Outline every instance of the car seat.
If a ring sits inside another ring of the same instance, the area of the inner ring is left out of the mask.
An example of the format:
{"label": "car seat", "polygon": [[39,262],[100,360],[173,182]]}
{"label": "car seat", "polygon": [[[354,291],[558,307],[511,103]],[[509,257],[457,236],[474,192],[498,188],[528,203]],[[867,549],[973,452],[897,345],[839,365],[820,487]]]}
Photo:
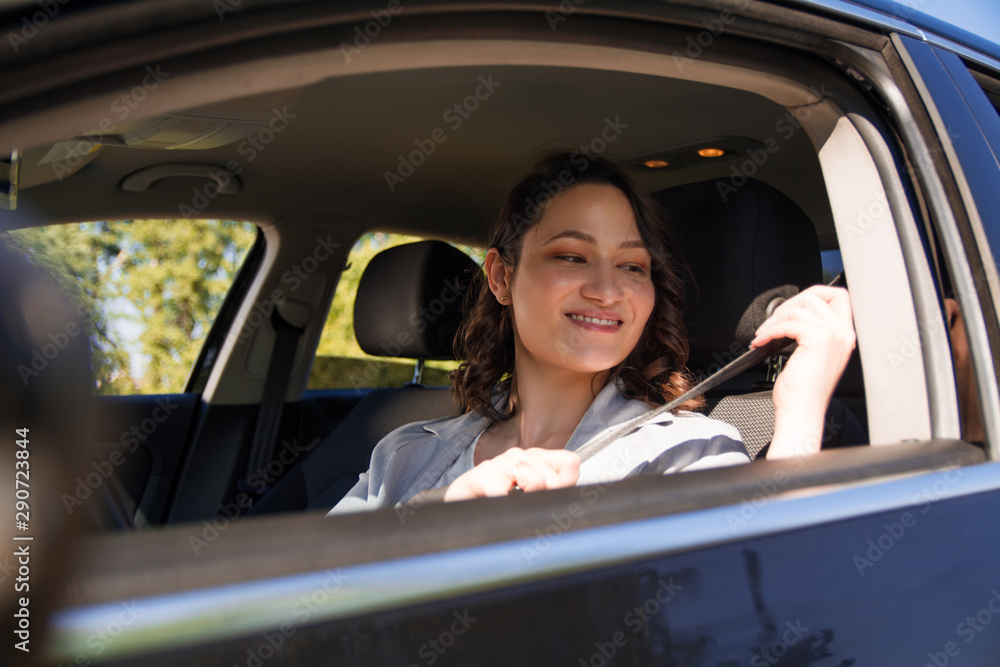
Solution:
{"label": "car seat", "polygon": [[[690,268],[686,317],[691,355],[688,366],[698,375],[708,375],[744,352],[768,314],[768,306],[777,298],[788,299],[807,287],[822,282],[822,264],[817,234],[811,220],[792,200],[774,188],[753,178],[736,189],[726,180],[702,181],[661,190],[652,195],[660,202],[681,243],[681,250]],[[736,426],[752,459],[768,445],[774,430],[774,411],[766,368],[760,368],[721,385],[706,394],[705,414]],[[836,398],[829,407],[824,434],[824,447],[864,443],[868,437],[853,414]],[[846,382],[852,382],[860,366],[855,362]]]}
{"label": "car seat", "polygon": [[372,451],[379,440],[396,428],[411,422],[458,414],[460,409],[447,388],[428,388],[419,383],[424,360],[454,359],[453,343],[461,317],[461,304],[472,279],[480,269],[466,254],[441,241],[424,241],[386,249],[373,258],[361,278],[355,302],[354,323],[358,343],[366,353],[377,356],[416,359],[417,368],[413,382],[403,387],[373,390],[293,468],[255,503],[248,514],[290,511],[334,506],[353,486],[361,473],[368,469]]}

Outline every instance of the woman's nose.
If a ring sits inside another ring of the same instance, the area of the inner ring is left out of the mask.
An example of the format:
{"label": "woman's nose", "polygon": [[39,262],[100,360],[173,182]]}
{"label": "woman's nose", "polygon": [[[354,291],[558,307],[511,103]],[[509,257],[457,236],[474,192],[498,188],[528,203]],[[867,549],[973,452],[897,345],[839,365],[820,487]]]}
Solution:
{"label": "woman's nose", "polygon": [[599,262],[593,262],[581,290],[583,296],[604,303],[612,302],[621,298],[624,292],[620,277],[616,272],[615,267],[609,263]]}

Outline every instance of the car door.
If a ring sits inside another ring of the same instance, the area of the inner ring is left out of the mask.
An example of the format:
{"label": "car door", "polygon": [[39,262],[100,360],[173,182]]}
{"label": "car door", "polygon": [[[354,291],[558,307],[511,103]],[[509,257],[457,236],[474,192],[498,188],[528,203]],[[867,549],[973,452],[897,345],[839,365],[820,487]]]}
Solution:
{"label": "car door", "polygon": [[[737,11],[707,3],[693,7],[593,4],[522,8],[499,19],[476,6],[424,5],[442,15],[438,24],[393,17],[394,42],[381,54],[400,70],[429,53],[472,59],[514,34],[523,39],[504,54],[532,66],[566,67],[587,48],[612,45],[600,67],[675,66],[674,74],[703,67],[731,87],[749,77],[770,95],[794,91],[798,121],[816,145],[855,302],[873,445],[784,462],[766,461],[747,466],[456,504],[393,508],[330,519],[311,514],[235,521],[226,516],[198,517],[155,531],[88,539],[51,623],[53,660],[113,664],[470,664],[863,664],[983,664],[1000,652],[991,623],[998,607],[998,535],[987,520],[1000,505],[994,450],[998,436],[988,420],[986,450],[965,441],[939,285],[947,276],[967,314],[983,413],[995,420],[995,311],[991,305],[996,269],[976,231],[972,207],[981,212],[979,196],[958,182],[967,167],[929,108],[969,105],[955,85],[928,92],[923,66],[911,53],[922,47],[892,33],[920,34],[915,27],[855,17],[849,22],[759,2]],[[361,28],[382,17],[358,12],[326,19]],[[806,98],[810,76],[835,88],[834,94]],[[977,161],[987,190],[996,191],[997,169]],[[448,35],[447,44],[425,42],[431,29]]]}

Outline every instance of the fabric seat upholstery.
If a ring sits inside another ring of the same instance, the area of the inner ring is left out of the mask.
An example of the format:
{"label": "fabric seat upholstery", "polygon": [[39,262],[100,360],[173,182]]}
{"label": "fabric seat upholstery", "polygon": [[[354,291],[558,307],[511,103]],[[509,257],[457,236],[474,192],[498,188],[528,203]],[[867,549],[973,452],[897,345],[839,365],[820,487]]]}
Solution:
{"label": "fabric seat upholstery", "polygon": [[[690,270],[686,313],[691,353],[689,366],[699,375],[708,375],[743,353],[767,316],[768,305],[778,297],[788,299],[809,286],[822,282],[822,265],[818,239],[812,222],[792,200],[771,186],[749,178],[743,186],[735,188],[726,180],[711,180],[674,187],[654,193],[678,233]],[[760,383],[765,378],[763,369],[723,384],[706,394],[706,414],[732,424],[740,431],[752,459],[769,443],[774,427],[774,411],[769,387]],[[834,399],[827,414],[828,429],[824,432],[824,447],[861,443],[868,438],[852,414]]]}
{"label": "fabric seat upholstery", "polygon": [[[386,249],[373,258],[362,277],[355,302],[355,331],[360,346],[367,353],[378,356],[423,359],[454,359],[453,343],[458,327],[465,293],[479,268],[468,256],[448,244],[438,241],[424,241]],[[333,507],[356,482],[359,475],[368,469],[372,450],[384,436],[399,426],[416,421],[458,414],[460,409],[448,389],[411,384],[403,387],[373,390],[310,452],[255,504],[250,514]]]}

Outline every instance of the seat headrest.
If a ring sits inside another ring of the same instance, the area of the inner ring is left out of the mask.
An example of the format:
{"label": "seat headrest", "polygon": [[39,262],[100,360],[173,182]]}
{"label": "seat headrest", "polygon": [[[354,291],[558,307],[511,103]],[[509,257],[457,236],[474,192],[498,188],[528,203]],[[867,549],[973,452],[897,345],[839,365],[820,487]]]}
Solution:
{"label": "seat headrest", "polygon": [[424,241],[390,248],[381,252],[371,260],[360,280],[354,307],[354,328],[359,345],[369,355],[423,359],[454,359],[453,342],[460,322],[462,301],[472,279],[480,269],[472,259],[449,244],[439,241]]}
{"label": "seat headrest", "polygon": [[788,298],[822,280],[822,266],[818,240],[814,226],[804,212],[790,199],[772,187],[754,179],[749,179],[736,189],[726,180],[705,181],[661,190],[653,195],[664,207],[668,220],[675,228],[695,283],[688,286],[685,314],[692,354],[708,354],[723,351],[733,354],[745,350],[755,331],[766,318],[766,307],[776,297]]}

